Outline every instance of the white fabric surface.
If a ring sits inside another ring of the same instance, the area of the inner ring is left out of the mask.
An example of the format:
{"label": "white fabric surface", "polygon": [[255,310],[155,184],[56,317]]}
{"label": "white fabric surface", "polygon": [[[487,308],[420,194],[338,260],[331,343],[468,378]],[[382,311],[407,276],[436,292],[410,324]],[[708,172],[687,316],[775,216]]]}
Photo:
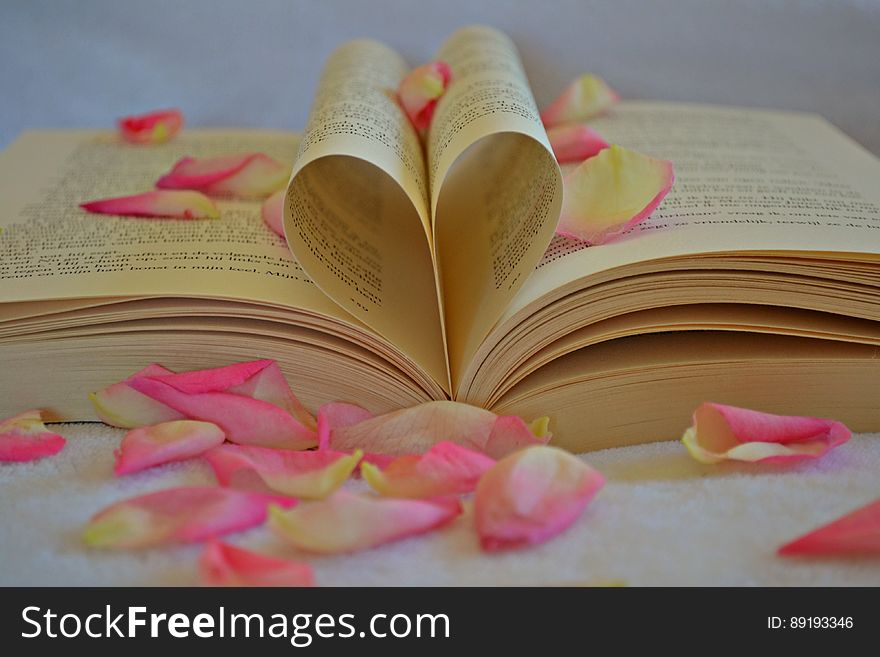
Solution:
{"label": "white fabric surface", "polygon": [[407,0],[92,0],[5,0],[0,8],[0,148],[27,127],[105,127],[120,116],[164,106],[181,106],[192,125],[257,126],[298,130],[303,128],[321,67],[331,50],[345,40],[366,35],[387,42],[415,65],[429,59],[445,37],[457,27],[476,22],[496,25],[516,40],[539,104],[548,103],[573,76],[590,69],[606,77],[625,97],[717,103],[819,112],[880,155],[880,0],[549,0],[445,0],[438,2]]}
{"label": "white fabric surface", "polygon": [[[608,483],[572,528],[549,543],[533,548],[492,555],[480,553],[470,511],[450,525],[433,533],[353,555],[311,558],[319,585],[589,585],[620,581],[632,586],[669,585],[880,585],[880,562],[876,559],[818,560],[779,558],[773,554],[779,545],[879,496],[880,435],[861,435],[815,462],[785,467],[733,465],[703,466],[693,461],[677,441],[595,452],[584,457],[607,476]],[[177,485],[214,483],[209,466],[199,459],[160,467],[118,479],[112,476],[113,452],[124,432],[97,424],[54,425],[69,443],[59,455],[29,464],[0,464],[0,555],[0,585],[197,585],[198,546],[173,547],[131,552],[109,552],[86,549],[78,535],[91,514],[120,499]],[[228,536],[231,542],[280,556],[306,559],[265,528]],[[352,481],[349,486],[360,489],[364,482]]]}

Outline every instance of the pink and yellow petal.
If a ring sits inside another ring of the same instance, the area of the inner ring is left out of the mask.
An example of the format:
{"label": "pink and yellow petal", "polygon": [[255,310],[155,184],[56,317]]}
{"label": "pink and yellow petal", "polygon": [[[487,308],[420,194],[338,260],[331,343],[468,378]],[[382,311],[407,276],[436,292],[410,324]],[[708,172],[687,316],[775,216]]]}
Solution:
{"label": "pink and yellow petal", "polygon": [[213,469],[219,485],[256,490],[268,490],[291,496],[313,499],[324,498],[333,492],[351,475],[361,458],[360,452],[348,454],[326,450],[304,451],[281,450],[239,445],[223,445],[206,453],[205,457]]}
{"label": "pink and yellow petal", "polygon": [[692,456],[698,461],[709,464],[729,460],[752,462],[783,462],[820,457],[831,449],[849,440],[851,433],[847,427],[840,422],[820,418],[797,416],[783,416],[714,403],[703,403],[694,413],[692,426],[685,431],[682,441]]}
{"label": "pink and yellow petal", "polygon": [[447,523],[461,513],[461,505],[457,499],[445,498],[426,500],[383,498],[338,491],[324,500],[303,504],[300,508],[286,511],[271,506],[269,513],[269,528],[298,548],[306,551],[326,554],[351,552],[362,550],[430,531]]}
{"label": "pink and yellow petal", "polygon": [[778,551],[781,556],[880,556],[880,498],[806,534],[782,546]]}
{"label": "pink and yellow petal", "polygon": [[183,414],[131,388],[129,382],[134,378],[141,376],[161,376],[173,374],[173,372],[157,364],[151,364],[125,380],[109,386],[97,392],[88,395],[100,420],[108,425],[124,428],[133,428],[184,419]]}
{"label": "pink and yellow petal", "polygon": [[541,543],[555,536],[570,526],[604,484],[603,476],[578,458],[558,448],[539,446],[525,449],[505,457],[484,475],[477,486],[474,504],[475,522],[482,548],[487,552]]}
{"label": "pink and yellow petal", "polygon": [[452,75],[449,65],[442,61],[436,61],[415,68],[402,79],[398,88],[398,98],[402,107],[416,129],[420,131],[426,130],[429,126],[438,101],[443,95],[450,84]]}
{"label": "pink and yellow petal", "polygon": [[[327,436],[327,445],[333,449],[343,451],[361,449],[368,454],[403,455],[424,453],[439,442],[448,441],[497,457],[528,444],[541,444],[550,438],[549,434],[538,436],[533,432],[533,428],[515,416],[498,416],[491,412],[474,406],[452,401],[435,401],[392,412],[342,426],[331,427]],[[319,434],[321,428],[319,410]]]}
{"label": "pink and yellow petal", "polygon": [[206,585],[226,587],[315,587],[314,571],[309,564],[276,558],[243,549],[217,540],[207,542],[199,561],[199,568],[202,580]]}
{"label": "pink and yellow petal", "polygon": [[91,213],[113,215],[152,218],[197,219],[216,219],[220,216],[218,208],[209,198],[200,192],[187,190],[158,190],[134,195],[97,200],[81,204],[80,207]]}
{"label": "pink and yellow petal", "polygon": [[373,489],[384,496],[413,498],[436,497],[468,493],[474,490],[481,476],[494,465],[495,461],[486,455],[449,442],[442,442],[435,445],[422,456],[413,455],[398,457],[383,468],[370,463],[361,463],[361,470],[363,477]]}
{"label": "pink and yellow petal", "polygon": [[317,436],[319,449],[330,449],[330,441],[332,433],[374,417],[372,413],[358,405],[344,402],[330,402],[319,407],[317,414]]}
{"label": "pink and yellow petal", "polygon": [[200,159],[189,157],[179,160],[168,174],[164,175],[157,181],[156,186],[161,189],[181,189],[198,190],[210,195],[227,195],[245,197],[261,197],[268,196],[285,187],[291,172],[290,167],[262,153],[241,153]]}
{"label": "pink and yellow petal", "polygon": [[261,216],[264,223],[268,228],[281,237],[285,237],[283,225],[283,212],[286,189],[280,189],[263,202],[261,209]]}
{"label": "pink and yellow petal", "polygon": [[0,462],[27,462],[54,455],[61,451],[67,443],[63,437],[48,430],[43,423],[41,410],[33,409],[18,414],[0,421]]}
{"label": "pink and yellow petal", "polygon": [[225,436],[221,429],[212,423],[189,420],[177,420],[133,429],[124,436],[119,449],[115,453],[116,458],[114,473],[118,476],[129,474],[148,468],[163,464],[192,458],[220,445],[224,442]]}
{"label": "pink and yellow petal", "polygon": [[179,374],[166,377],[137,377],[129,382],[132,388],[176,410],[189,418],[214,423],[224,431],[228,440],[236,443],[288,449],[305,449],[316,445],[316,438],[314,430],[304,425],[285,410],[269,402],[229,392],[186,392],[187,386],[180,383]]}
{"label": "pink and yellow petal", "polygon": [[578,123],[573,123],[547,129],[547,135],[558,163],[562,164],[580,162],[592,157],[610,146],[601,136],[598,132],[586,125]]}
{"label": "pink and yellow petal", "polygon": [[594,245],[605,243],[649,217],[670,190],[674,182],[672,162],[652,158],[619,146],[613,145],[583,162],[564,179],[563,206],[556,232]]}
{"label": "pink and yellow petal", "polygon": [[182,113],[176,109],[157,111],[145,114],[125,117],[117,121],[121,137],[128,142],[138,144],[158,144],[166,142],[173,138],[182,128],[184,121]]}
{"label": "pink and yellow petal", "polygon": [[585,121],[595,117],[605,112],[619,100],[619,95],[601,78],[592,74],[584,74],[575,80],[549,105],[541,113],[541,117],[544,124],[547,128],[566,123]]}
{"label": "pink and yellow petal", "polygon": [[83,533],[83,541],[91,547],[117,549],[150,547],[164,544],[197,542],[260,525],[265,521],[268,506],[273,504],[288,509],[297,503],[293,498],[240,491],[228,488],[192,486],[168,489],[118,502],[96,514],[89,522]]}

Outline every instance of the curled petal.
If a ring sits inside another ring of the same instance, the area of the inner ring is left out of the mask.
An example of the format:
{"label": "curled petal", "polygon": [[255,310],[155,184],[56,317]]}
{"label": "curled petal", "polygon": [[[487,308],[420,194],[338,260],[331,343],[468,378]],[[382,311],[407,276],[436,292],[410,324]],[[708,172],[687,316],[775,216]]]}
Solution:
{"label": "curled petal", "polygon": [[452,495],[472,492],[483,474],[494,465],[495,461],[484,454],[470,450],[450,442],[441,442],[433,446],[422,456],[413,455],[398,457],[382,469],[371,463],[361,463],[361,471],[364,478],[374,490],[385,496],[414,498]]}
{"label": "curled petal", "polygon": [[682,441],[695,459],[704,463],[715,463],[725,460],[756,462],[781,462],[813,458],[817,458],[833,448],[849,440],[852,432],[843,424],[836,421],[811,417],[783,416],[713,403],[703,403],[693,414],[693,424],[682,437]]}
{"label": "curled petal", "polygon": [[190,418],[214,423],[222,429],[230,441],[243,444],[292,449],[304,449],[316,445],[314,432],[305,427],[284,410],[270,403],[239,395],[222,392],[212,392],[188,394],[179,390],[171,383],[164,381],[165,377],[139,377],[132,380],[130,384],[133,388],[173,408]]}
{"label": "curled petal", "polygon": [[527,445],[543,444],[552,437],[546,430],[546,422],[542,420],[531,426],[514,416],[498,416],[487,410],[461,403],[448,401],[426,403],[374,417],[345,426],[331,427],[327,444],[332,449],[343,451],[362,449],[368,453],[394,455],[422,454],[441,441],[449,441],[497,458]]}
{"label": "curled petal", "polygon": [[156,111],[142,115],[124,117],[117,122],[122,138],[127,142],[139,144],[158,144],[166,142],[173,138],[181,129],[184,121],[182,113],[176,109]]}
{"label": "curled petal", "polygon": [[311,565],[272,557],[247,550],[216,540],[208,542],[198,562],[202,579],[206,585],[228,587],[311,587],[315,585],[314,573]]}
{"label": "curled petal", "polygon": [[586,125],[578,123],[572,123],[547,129],[548,138],[557,160],[560,164],[580,162],[596,155],[604,149],[610,147],[598,132]]}
{"label": "curled petal", "polygon": [[0,421],[0,462],[21,462],[30,461],[53,455],[61,451],[65,445],[66,441],[63,437],[47,430],[42,421],[42,411],[34,409],[26,411]]}
{"label": "curled petal", "polygon": [[880,555],[880,498],[781,547],[777,553],[784,556],[800,555],[805,556],[849,556]]}
{"label": "curled petal", "polygon": [[603,79],[595,75],[585,74],[575,80],[563,91],[561,95],[541,112],[541,119],[546,127],[552,127],[565,123],[584,121],[599,115],[606,111],[619,100],[619,95],[607,85]]}
{"label": "curled petal", "polygon": [[92,518],[83,533],[83,539],[88,546],[102,548],[140,548],[165,544],[197,542],[228,533],[242,530],[264,523],[269,504],[290,508],[296,504],[296,499],[280,496],[266,495],[226,488],[193,486],[168,489],[129,499],[107,507]]}
{"label": "curled petal", "polygon": [[604,483],[603,476],[578,458],[558,448],[539,446],[519,451],[501,460],[483,476],[477,487],[474,504],[475,521],[482,548],[491,551],[539,543],[548,540],[571,525]]}
{"label": "curled petal", "polygon": [[340,402],[333,402],[322,405],[318,410],[317,419],[318,449],[330,449],[330,437],[332,432],[364,421],[375,416],[369,411],[355,404]]}
{"label": "curled petal", "polygon": [[461,513],[461,505],[457,499],[409,500],[358,495],[344,491],[338,491],[325,500],[304,504],[298,509],[284,511],[276,507],[270,507],[268,524],[271,529],[300,549],[320,553],[354,552],[429,531],[446,523]]}
{"label": "curled petal", "polygon": [[269,403],[285,410],[305,426],[312,430],[316,428],[315,419],[302,405],[291,390],[278,365],[274,360],[264,359],[237,363],[223,367],[185,372],[174,374],[161,375],[162,381],[171,385],[179,391],[188,394],[223,392],[241,395]]}
{"label": "curled petal", "polygon": [[285,189],[280,189],[263,202],[261,209],[262,220],[268,228],[281,237],[285,237],[283,225],[283,208],[286,191]]}
{"label": "curled petal", "polygon": [[111,198],[82,203],[80,207],[91,213],[154,218],[200,219],[219,219],[219,210],[211,200],[200,192],[185,190],[159,190],[128,196]]}
{"label": "curled petal", "polygon": [[296,497],[320,499],[325,497],[338,488],[351,474],[360,460],[361,453],[348,454],[326,450],[308,451],[296,451],[234,445],[223,445],[206,453],[205,457],[213,469],[219,483],[224,486],[257,490],[268,490]]}
{"label": "curled petal", "polygon": [[161,189],[181,189],[198,190],[210,195],[227,195],[249,197],[268,196],[285,186],[291,173],[291,168],[262,153],[242,153],[199,159],[186,157],[178,161],[169,173],[163,176],[157,181],[156,186]]}
{"label": "curled petal", "polygon": [[576,167],[564,180],[563,206],[556,232],[594,245],[606,242],[649,217],[675,183],[672,162],[652,158],[614,144]]}
{"label": "curled petal", "polygon": [[129,382],[138,376],[160,376],[173,374],[173,372],[157,364],[151,364],[125,380],[109,386],[97,392],[88,395],[100,420],[108,425],[124,428],[133,428],[184,419],[183,414],[131,388]]}
{"label": "curled petal", "polygon": [[424,131],[429,127],[437,102],[444,94],[451,81],[451,69],[445,61],[436,61],[415,68],[401,80],[398,90],[398,98],[405,112],[417,130]]}
{"label": "curled petal", "polygon": [[226,438],[221,429],[214,424],[190,420],[178,420],[134,429],[130,431],[124,436],[119,449],[115,453],[116,458],[114,473],[118,476],[132,473],[161,464],[192,458],[222,444]]}

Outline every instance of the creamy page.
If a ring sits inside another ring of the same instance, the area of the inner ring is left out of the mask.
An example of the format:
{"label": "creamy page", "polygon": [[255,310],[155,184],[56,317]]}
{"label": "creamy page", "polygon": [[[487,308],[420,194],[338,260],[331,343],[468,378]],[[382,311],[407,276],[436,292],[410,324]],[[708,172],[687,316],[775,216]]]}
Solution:
{"label": "creamy page", "polygon": [[93,131],[42,131],[25,133],[0,156],[0,228],[0,302],[140,296],[193,296],[246,300],[297,308],[360,324],[325,296],[292,258],[285,242],[262,225],[259,202],[218,201],[221,219],[196,221],[132,218],[90,214],[79,208],[81,202],[151,190],[157,178],[168,170],[177,159],[186,155],[205,156],[240,151],[262,151],[283,161],[291,161],[300,138],[291,133],[189,129],[167,144],[145,147],[122,143],[114,133]]}
{"label": "creamy page", "polygon": [[805,114],[666,103],[631,102],[620,105],[609,115],[592,123],[609,142],[616,143],[674,162],[677,183],[653,216],[611,244],[591,247],[556,236],[540,264],[506,313],[507,319],[546,294],[586,276],[618,266],[667,257],[747,251],[767,253],[814,251],[817,257],[846,257],[880,264],[880,161],[820,117]]}
{"label": "creamy page", "polygon": [[294,169],[285,205],[285,232],[291,250],[319,287],[343,308],[379,332],[426,369],[447,390],[449,384],[438,287],[432,253],[427,179],[422,148],[418,137],[396,100],[396,87],[409,68],[397,54],[378,42],[362,40],[344,44],[332,54],[324,69]]}
{"label": "creamy page", "polygon": [[428,137],[428,160],[435,253],[441,284],[451,373],[455,383],[483,339],[537,264],[553,234],[562,200],[561,176],[515,47],[507,36],[491,28],[476,26],[461,29],[452,35],[435,56],[451,65],[453,82],[437,106]]}

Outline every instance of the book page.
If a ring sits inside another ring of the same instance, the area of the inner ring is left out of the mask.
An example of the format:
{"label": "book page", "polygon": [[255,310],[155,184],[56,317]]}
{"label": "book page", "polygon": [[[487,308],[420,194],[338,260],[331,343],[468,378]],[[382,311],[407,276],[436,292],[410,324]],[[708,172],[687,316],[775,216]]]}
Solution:
{"label": "book page", "polygon": [[651,260],[705,254],[752,252],[772,255],[787,252],[811,253],[817,257],[880,262],[880,162],[820,117],[806,114],[667,103],[630,102],[621,104],[610,115],[591,123],[607,140],[674,162],[676,181],[670,193],[649,219],[625,233],[618,241],[594,247],[556,236],[542,261],[505,314],[503,322],[547,294],[602,271]]}
{"label": "book page", "polygon": [[[96,131],[42,131],[25,133],[0,156],[0,197],[2,204],[0,243],[0,303],[114,297],[179,296],[236,299],[301,309],[333,317],[357,326],[363,326],[325,296],[297,264],[283,240],[261,222],[259,202],[217,201],[222,216],[216,220],[149,219],[88,214],[78,204],[101,198],[140,193],[152,189],[156,180],[184,155],[200,157],[240,151],[262,151],[282,161],[291,161],[300,141],[296,134],[262,131],[186,130],[171,142],[154,146],[127,145],[115,133]],[[15,314],[20,306],[8,304]]]}
{"label": "book page", "polygon": [[345,44],[332,53],[322,75],[290,183],[285,208],[285,233],[292,252],[318,286],[344,309],[380,333],[424,367],[445,389],[449,387],[438,287],[432,253],[427,182],[421,145],[418,136],[396,101],[396,87],[409,68],[396,53],[375,41],[361,40]]}
{"label": "book page", "polygon": [[537,264],[553,233],[562,201],[561,176],[515,47],[510,38],[491,28],[476,26],[461,29],[452,35],[435,56],[447,62],[452,70],[452,83],[437,106],[428,137],[428,163],[436,256],[443,298],[451,372],[455,383],[485,336]]}

